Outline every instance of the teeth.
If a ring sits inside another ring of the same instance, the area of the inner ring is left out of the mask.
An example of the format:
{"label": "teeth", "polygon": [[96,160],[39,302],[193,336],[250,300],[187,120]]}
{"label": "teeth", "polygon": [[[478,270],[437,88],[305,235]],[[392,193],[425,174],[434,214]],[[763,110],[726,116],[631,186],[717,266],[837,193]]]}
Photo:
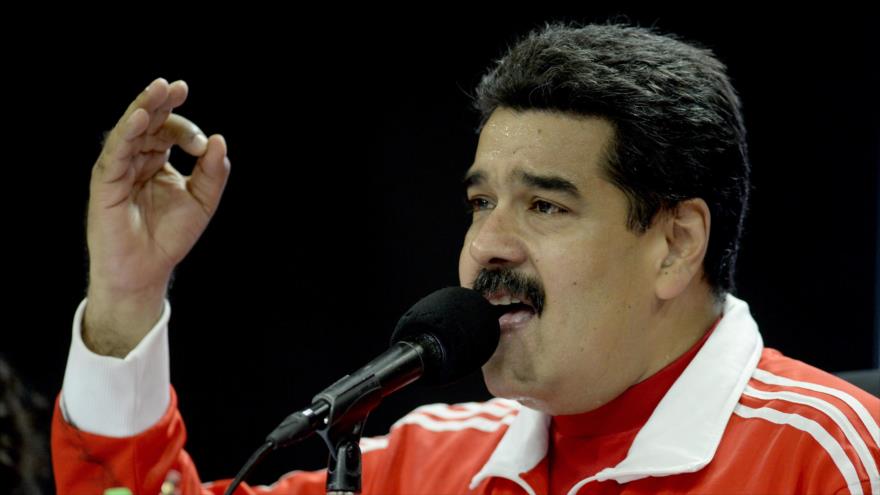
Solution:
{"label": "teeth", "polygon": [[520,299],[513,297],[508,296],[510,295],[500,295],[492,298],[489,302],[493,305],[503,305],[518,304],[523,302]]}

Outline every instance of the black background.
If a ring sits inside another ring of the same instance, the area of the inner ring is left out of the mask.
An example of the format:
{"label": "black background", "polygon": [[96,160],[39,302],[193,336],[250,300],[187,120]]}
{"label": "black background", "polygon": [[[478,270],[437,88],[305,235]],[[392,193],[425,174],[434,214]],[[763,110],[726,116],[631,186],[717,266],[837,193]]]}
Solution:
{"label": "black background", "polygon": [[[878,345],[875,332],[880,123],[877,18],[864,12],[787,13],[596,9],[578,16],[547,13],[476,15],[435,11],[297,16],[271,12],[208,21],[197,18],[133,26],[120,23],[101,30],[65,24],[6,38],[8,72],[1,85],[6,98],[4,223],[7,266],[6,326],[0,347],[32,389],[52,399],[60,388],[73,313],[85,290],[84,216],[90,169],[103,136],[131,99],[156,76],[188,81],[192,96],[179,111],[210,133],[222,132],[228,140],[233,171],[221,208],[200,242],[178,269],[172,292],[172,377],[189,430],[188,448],[205,479],[232,476],[269,430],[326,385],[383,350],[397,317],[420,297],[441,286],[457,285],[457,258],[467,221],[458,184],[476,149],[475,118],[467,98],[488,63],[519,36],[550,19],[603,20],[616,15],[702,42],[726,62],[743,101],[754,170],[753,200],[740,258],[737,295],[750,303],[767,345],[830,371],[874,367]],[[408,390],[388,400],[370,418],[368,434],[383,434],[394,420],[421,402],[486,399],[479,375],[457,386],[437,391]],[[292,467],[319,468],[326,458],[318,440],[273,456],[252,478],[267,483]],[[176,156],[180,169],[188,170],[193,162]]]}

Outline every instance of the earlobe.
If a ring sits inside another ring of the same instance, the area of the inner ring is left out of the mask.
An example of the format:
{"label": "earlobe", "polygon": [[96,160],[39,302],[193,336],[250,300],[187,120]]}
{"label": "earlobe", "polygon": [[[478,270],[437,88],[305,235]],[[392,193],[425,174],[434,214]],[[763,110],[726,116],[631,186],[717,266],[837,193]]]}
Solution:
{"label": "earlobe", "polygon": [[669,215],[663,225],[666,245],[666,255],[661,262],[657,276],[656,293],[657,297],[664,300],[673,299],[686,290],[690,284],[701,279],[698,275],[702,273],[702,266],[708,244],[710,227],[710,212],[704,200],[695,198],[680,203]]}

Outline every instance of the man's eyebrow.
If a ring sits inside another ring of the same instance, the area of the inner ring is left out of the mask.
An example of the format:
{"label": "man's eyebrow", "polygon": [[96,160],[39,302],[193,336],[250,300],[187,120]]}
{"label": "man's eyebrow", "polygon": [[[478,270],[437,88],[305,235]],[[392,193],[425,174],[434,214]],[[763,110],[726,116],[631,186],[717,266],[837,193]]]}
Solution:
{"label": "man's eyebrow", "polygon": [[[530,187],[544,190],[560,192],[576,199],[581,199],[581,194],[576,185],[569,180],[557,175],[538,175],[520,170],[516,170],[513,175],[521,182]],[[469,172],[465,176],[462,182],[466,189],[483,183],[487,180],[485,172],[479,171]]]}
{"label": "man's eyebrow", "polygon": [[580,199],[581,195],[575,184],[569,180],[557,175],[538,175],[520,170],[515,172],[515,176],[526,185],[531,187],[546,190],[560,192],[570,196],[576,199]]}
{"label": "man's eyebrow", "polygon": [[462,183],[465,189],[484,183],[486,180],[486,176],[483,172],[479,171],[468,171],[463,178]]}

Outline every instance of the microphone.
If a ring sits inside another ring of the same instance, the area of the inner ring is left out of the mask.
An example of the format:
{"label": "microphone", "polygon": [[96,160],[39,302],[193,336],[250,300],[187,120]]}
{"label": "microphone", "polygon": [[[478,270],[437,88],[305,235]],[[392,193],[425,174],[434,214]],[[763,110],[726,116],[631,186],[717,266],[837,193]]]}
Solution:
{"label": "microphone", "polygon": [[[311,406],[288,416],[266,439],[262,446],[255,451],[225,490],[225,495],[230,495],[254,467],[271,451],[301,441],[319,430],[327,440],[329,433],[350,431],[358,435],[368,414],[386,396],[420,378],[428,384],[443,384],[452,382],[478,369],[489,359],[496,349],[500,336],[499,318],[509,307],[491,305],[479,292],[459,287],[451,287],[436,291],[419,301],[401,317],[392,335],[391,348],[355,372],[344,377],[314,397]],[[342,474],[328,470],[328,492],[349,490],[331,490],[330,486],[360,486],[359,450],[357,456],[349,459],[350,450],[342,443],[345,455],[340,458],[328,441],[332,458],[354,463],[341,468]]]}
{"label": "microphone", "polygon": [[453,382],[480,368],[493,354],[498,344],[500,333],[498,319],[508,308],[492,305],[478,292],[460,287],[449,287],[432,293],[418,302],[401,317],[392,335],[390,348],[355,372],[342,378],[313,398],[311,406],[288,416],[266,439],[267,448],[276,449],[303,440],[318,430],[325,428],[345,428],[364,420],[384,397],[420,378],[428,385],[440,385]]}

